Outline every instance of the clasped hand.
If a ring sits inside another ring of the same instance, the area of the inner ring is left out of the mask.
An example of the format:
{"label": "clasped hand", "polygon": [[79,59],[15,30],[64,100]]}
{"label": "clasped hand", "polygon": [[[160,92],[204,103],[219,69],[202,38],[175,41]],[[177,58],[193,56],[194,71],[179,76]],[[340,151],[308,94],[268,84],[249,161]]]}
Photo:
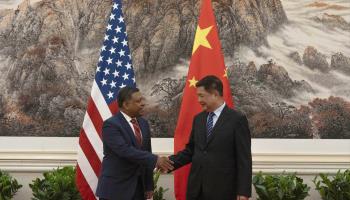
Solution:
{"label": "clasped hand", "polygon": [[174,164],[173,161],[172,161],[167,157],[158,157],[156,166],[157,170],[161,171],[162,173],[166,173],[173,170],[174,169],[173,164]]}

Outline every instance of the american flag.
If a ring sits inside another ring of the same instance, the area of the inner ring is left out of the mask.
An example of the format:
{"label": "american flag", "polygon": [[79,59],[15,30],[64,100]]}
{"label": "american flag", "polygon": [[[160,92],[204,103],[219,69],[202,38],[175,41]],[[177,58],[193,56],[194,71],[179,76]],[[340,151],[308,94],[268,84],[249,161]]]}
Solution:
{"label": "american flag", "polygon": [[92,88],[80,135],[79,141],[76,177],[76,184],[81,195],[84,200],[96,200],[95,192],[101,167],[101,163],[103,158],[103,144],[101,139],[102,127],[103,122],[117,112],[118,109],[116,101],[116,97],[120,88],[127,86],[136,86],[134,73],[132,65],[130,51],[128,47],[128,43],[125,25],[121,7],[121,0],[113,0],[113,5],[104,37],[103,45],[101,49],[96,71],[95,77]]}

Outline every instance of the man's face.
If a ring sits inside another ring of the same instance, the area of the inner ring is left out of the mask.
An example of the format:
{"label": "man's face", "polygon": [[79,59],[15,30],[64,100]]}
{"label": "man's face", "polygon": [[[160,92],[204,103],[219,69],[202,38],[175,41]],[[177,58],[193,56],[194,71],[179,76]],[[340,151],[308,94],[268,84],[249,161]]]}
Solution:
{"label": "man's face", "polygon": [[210,112],[214,111],[215,107],[217,104],[219,100],[217,96],[217,93],[219,92],[214,91],[211,93],[207,91],[206,91],[204,87],[198,87],[197,89],[197,93],[198,101],[204,111]]}
{"label": "man's face", "polygon": [[131,116],[129,117],[138,117],[143,115],[145,104],[145,99],[140,92],[136,92],[131,95],[131,99],[125,102],[124,106],[125,108]]}

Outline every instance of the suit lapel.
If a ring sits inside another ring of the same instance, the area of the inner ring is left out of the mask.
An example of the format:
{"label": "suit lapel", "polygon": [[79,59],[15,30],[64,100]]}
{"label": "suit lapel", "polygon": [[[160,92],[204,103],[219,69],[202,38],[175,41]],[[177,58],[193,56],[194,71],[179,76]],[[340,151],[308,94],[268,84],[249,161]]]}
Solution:
{"label": "suit lapel", "polygon": [[122,127],[122,129],[123,127],[125,131],[126,129],[127,134],[130,138],[134,146],[137,146],[137,144],[135,136],[133,131],[129,124],[125,118],[122,113],[119,112],[118,115],[118,119],[119,117]]}
{"label": "suit lapel", "polygon": [[[220,115],[216,123],[215,122],[215,126],[213,127],[211,135],[207,138],[207,145],[206,143],[207,147],[209,144],[214,138],[217,134],[218,133],[216,133],[219,126],[220,128],[223,124],[228,118],[227,112],[228,110],[227,106],[225,106]],[[206,122],[205,123],[206,125]]]}
{"label": "suit lapel", "polygon": [[203,133],[201,134],[200,135],[200,143],[201,149],[204,149],[206,147],[207,141],[207,130],[206,125],[207,121],[208,113],[204,113],[206,114],[201,115],[199,124],[204,124],[203,132],[202,130],[200,130],[200,134],[201,132]]}

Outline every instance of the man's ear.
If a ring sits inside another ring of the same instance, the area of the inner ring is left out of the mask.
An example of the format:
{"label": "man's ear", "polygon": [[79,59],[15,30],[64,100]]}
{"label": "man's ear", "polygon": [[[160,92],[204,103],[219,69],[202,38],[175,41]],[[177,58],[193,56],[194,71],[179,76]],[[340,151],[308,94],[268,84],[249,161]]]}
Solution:
{"label": "man's ear", "polygon": [[123,104],[123,108],[126,110],[128,110],[129,102],[128,101],[124,101]]}
{"label": "man's ear", "polygon": [[218,91],[217,90],[213,90],[213,95],[214,93],[215,97],[220,97],[220,95]]}

